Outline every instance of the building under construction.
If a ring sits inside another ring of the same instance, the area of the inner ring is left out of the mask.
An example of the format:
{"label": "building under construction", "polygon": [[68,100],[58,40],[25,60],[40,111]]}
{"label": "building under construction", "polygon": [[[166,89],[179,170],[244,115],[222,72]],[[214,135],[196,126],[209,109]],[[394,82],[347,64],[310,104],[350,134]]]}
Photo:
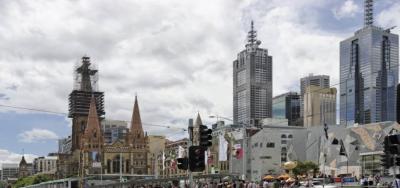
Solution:
{"label": "building under construction", "polygon": [[72,149],[71,147],[72,152],[77,149],[79,149],[81,145],[80,140],[82,134],[86,127],[91,99],[92,96],[94,96],[98,115],[98,117],[103,118],[105,114],[104,107],[104,93],[98,91],[98,71],[96,67],[90,61],[90,57],[84,56],[81,61],[74,69],[74,89],[69,96],[69,117],[72,118]]}

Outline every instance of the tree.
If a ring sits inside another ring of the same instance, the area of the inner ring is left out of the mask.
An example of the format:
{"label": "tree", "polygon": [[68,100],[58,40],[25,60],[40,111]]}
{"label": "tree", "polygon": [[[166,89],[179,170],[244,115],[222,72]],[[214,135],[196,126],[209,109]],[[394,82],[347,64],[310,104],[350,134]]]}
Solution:
{"label": "tree", "polygon": [[298,160],[297,165],[293,170],[293,173],[296,175],[305,175],[309,173],[307,172],[313,171],[313,174],[315,174],[319,169],[318,165],[315,163],[311,161],[305,161],[303,162],[299,161]]}

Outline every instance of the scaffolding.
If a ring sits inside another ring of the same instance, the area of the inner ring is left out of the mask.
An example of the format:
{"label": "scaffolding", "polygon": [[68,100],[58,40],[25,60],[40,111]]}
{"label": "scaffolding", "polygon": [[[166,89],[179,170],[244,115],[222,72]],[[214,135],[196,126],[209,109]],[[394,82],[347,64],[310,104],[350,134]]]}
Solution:
{"label": "scaffolding", "polygon": [[77,116],[87,116],[89,111],[91,97],[94,96],[96,103],[97,112],[99,117],[103,117],[105,115],[104,106],[104,93],[98,91],[98,71],[96,65],[90,62],[90,57],[86,56],[82,56],[82,61],[75,66],[74,71],[74,89],[69,96],[69,117],[73,118]]}

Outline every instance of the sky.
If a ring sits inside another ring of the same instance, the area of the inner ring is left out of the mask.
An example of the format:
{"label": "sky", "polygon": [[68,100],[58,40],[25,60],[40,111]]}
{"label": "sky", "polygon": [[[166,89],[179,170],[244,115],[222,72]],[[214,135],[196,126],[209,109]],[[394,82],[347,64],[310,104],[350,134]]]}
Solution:
{"label": "sky", "polygon": [[[201,1],[163,0],[130,0],[110,1],[56,0],[52,1],[42,0],[31,1],[27,0],[0,0],[0,163],[18,162],[23,153],[30,162],[35,157],[58,151],[57,139],[71,135],[71,120],[64,115],[68,110],[68,96],[73,87],[73,68],[83,55],[88,55],[99,70],[99,90],[105,92],[105,110],[107,119],[130,120],[135,94],[137,94],[144,128],[149,134],[163,134],[172,139],[184,137],[186,133],[178,130],[187,126],[188,118],[194,118],[199,111],[204,123],[209,124],[216,122],[209,115],[215,115],[232,118],[232,63],[238,54],[244,47],[251,20],[254,22],[262,48],[266,48],[273,59],[273,96],[289,91],[299,91],[299,80],[310,73],[330,75],[332,85],[339,82],[339,42],[350,36],[363,25],[363,0],[205,0]],[[396,0],[375,1],[375,25],[385,28],[400,25],[400,2]],[[58,113],[47,113],[10,108],[6,106],[40,109]],[[170,129],[151,126],[145,124],[165,125],[175,127]],[[393,33],[400,33],[399,28],[394,28]]]}

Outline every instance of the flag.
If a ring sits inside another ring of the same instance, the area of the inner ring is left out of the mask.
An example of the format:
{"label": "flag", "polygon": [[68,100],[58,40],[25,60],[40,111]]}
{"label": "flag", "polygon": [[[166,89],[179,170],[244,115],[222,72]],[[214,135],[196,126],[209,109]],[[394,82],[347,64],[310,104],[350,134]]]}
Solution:
{"label": "flag", "polygon": [[170,168],[175,169],[176,169],[177,165],[177,161],[174,159],[172,160],[171,160],[170,164]]}
{"label": "flag", "polygon": [[236,150],[236,158],[238,159],[242,159],[243,157],[243,149],[241,148],[237,149]]}
{"label": "flag", "polygon": [[224,137],[225,136],[220,135],[219,138],[219,161],[227,161],[227,155],[228,143]]}
{"label": "flag", "polygon": [[165,170],[165,152],[163,149],[162,156],[162,169]]}
{"label": "flag", "polygon": [[185,149],[181,146],[179,144],[178,149],[178,158],[183,158],[184,157]]}
{"label": "flag", "polygon": [[208,158],[208,164],[214,163],[213,162],[213,155],[209,155]]}

